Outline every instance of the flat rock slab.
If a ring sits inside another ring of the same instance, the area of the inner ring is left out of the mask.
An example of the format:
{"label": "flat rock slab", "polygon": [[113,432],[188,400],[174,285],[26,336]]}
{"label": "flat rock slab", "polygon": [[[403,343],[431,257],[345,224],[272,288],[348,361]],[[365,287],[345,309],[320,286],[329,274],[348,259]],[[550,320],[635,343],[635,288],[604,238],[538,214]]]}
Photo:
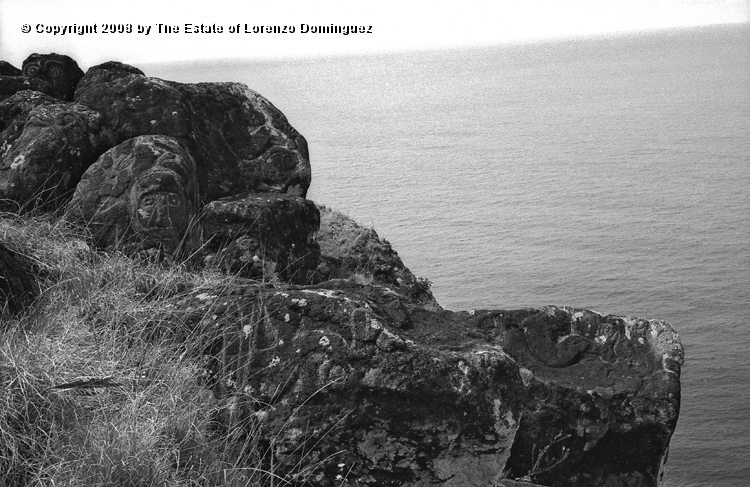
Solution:
{"label": "flat rock slab", "polygon": [[[400,296],[386,289],[373,290],[341,281],[318,286],[281,290],[252,284],[229,286],[220,290],[197,289],[172,304],[170,314],[155,319],[154,327],[206,337],[205,349],[213,359],[211,379],[216,392],[230,403],[220,420],[231,431],[243,431],[259,445],[259,457],[247,460],[254,466],[273,467],[275,472],[294,485],[327,486],[490,486],[500,480],[518,426],[523,388],[518,367],[500,347],[470,338],[466,329],[456,329],[453,322],[436,319],[434,339],[414,340],[409,327],[394,309],[385,309]],[[369,299],[371,293],[382,293],[379,304]],[[238,443],[244,442],[241,432],[237,433]],[[452,326],[440,333],[443,323]]]}

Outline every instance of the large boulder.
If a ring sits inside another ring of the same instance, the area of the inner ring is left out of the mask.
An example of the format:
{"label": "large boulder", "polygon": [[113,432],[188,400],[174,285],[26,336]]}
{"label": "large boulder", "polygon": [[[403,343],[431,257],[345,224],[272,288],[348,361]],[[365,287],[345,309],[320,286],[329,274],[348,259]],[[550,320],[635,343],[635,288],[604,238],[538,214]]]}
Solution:
{"label": "large boulder", "polygon": [[22,66],[22,75],[30,79],[40,80],[48,86],[46,93],[63,100],[71,101],[78,82],[83,76],[83,72],[74,60],[68,56],[54,53],[48,54],[38,54],[34,53],[25,59]]}
{"label": "large boulder", "polygon": [[468,315],[427,311],[383,287],[366,287],[342,280],[299,288],[277,289],[251,284],[226,285],[219,289],[194,289],[188,297],[175,298],[162,316],[154,318],[153,330],[205,337],[205,349],[210,355],[210,382],[228,406],[216,418],[232,434],[239,455],[248,440],[256,446],[245,460],[255,468],[270,469],[295,486],[491,486],[500,481],[519,424],[523,387],[518,367],[502,349],[471,332]]}
{"label": "large boulder", "polygon": [[180,142],[172,138],[158,135],[135,137],[107,151],[84,174],[68,207],[68,217],[87,225],[91,232],[95,245],[101,248],[120,249],[127,251],[157,249],[171,256],[180,255],[191,252],[199,246],[199,232],[196,222],[199,212],[199,200],[196,179],[196,169],[193,157]]}
{"label": "large boulder", "polygon": [[678,418],[680,402],[680,371],[683,360],[683,351],[674,329],[666,322],[600,314],[592,311],[568,308],[549,307],[537,310],[475,312],[477,327],[512,356],[520,366],[525,388],[523,417],[508,466],[512,477],[529,477],[541,484],[556,487],[610,486],[615,487],[656,486]]}
{"label": "large boulder", "polygon": [[90,68],[79,82],[76,89],[81,92],[84,92],[90,88],[98,84],[110,82],[130,75],[145,76],[145,74],[138,68],[116,61],[109,61]]}
{"label": "large boulder", "polygon": [[[679,375],[683,349],[671,326],[663,321],[604,316],[592,311],[552,307],[506,311],[450,312],[429,309],[384,286],[356,284],[350,280],[333,280],[318,285],[277,289],[257,284],[235,283],[219,289],[196,289],[168,306],[169,313],[155,318],[154,329],[205,337],[204,350],[211,356],[209,376],[217,394],[227,400],[227,409],[216,419],[236,435],[240,443],[251,436],[264,454],[250,460],[254,465],[273,464],[295,485],[391,485],[395,486],[464,485],[488,486],[504,478],[550,486],[655,487],[677,418],[680,398]],[[346,481],[332,482],[336,475],[347,473]]]}
{"label": "large boulder", "polygon": [[68,200],[85,170],[92,164],[111,142],[111,136],[102,125],[100,114],[79,104],[61,102],[47,95],[33,91],[22,91],[0,102],[0,197],[3,201],[0,208],[7,210],[22,208],[59,208]]}
{"label": "large boulder", "polygon": [[316,240],[320,219],[319,211],[314,203],[301,197],[275,193],[256,193],[223,198],[209,203],[203,208],[201,219],[205,242],[204,250],[212,255],[213,262],[228,273],[246,277],[271,279],[277,277],[284,281],[302,284],[309,282],[309,277],[317,267],[321,251]]}
{"label": "large boulder", "polygon": [[198,183],[203,203],[247,192],[266,192],[289,193],[304,196],[310,184],[311,174],[306,140],[288,123],[285,116],[267,100],[241,83],[209,83],[187,84],[146,77],[136,69],[123,64],[110,62],[91,68],[81,81],[75,94],[75,101],[103,114],[108,128],[117,135],[117,143],[142,135],[166,135],[179,140],[192,154],[196,162]]}
{"label": "large boulder", "polygon": [[12,75],[8,76],[0,75],[0,100],[3,100],[17,93],[25,91],[32,91],[46,94],[50,96],[54,96],[54,91],[49,83],[36,78],[28,78],[21,75]]}
{"label": "large boulder", "polygon": [[29,56],[24,62],[20,71],[6,62],[1,62],[0,71],[0,101],[20,91],[31,90],[44,93],[60,100],[71,101],[78,81],[82,78],[83,72],[72,58],[54,53],[46,54],[34,54]]}

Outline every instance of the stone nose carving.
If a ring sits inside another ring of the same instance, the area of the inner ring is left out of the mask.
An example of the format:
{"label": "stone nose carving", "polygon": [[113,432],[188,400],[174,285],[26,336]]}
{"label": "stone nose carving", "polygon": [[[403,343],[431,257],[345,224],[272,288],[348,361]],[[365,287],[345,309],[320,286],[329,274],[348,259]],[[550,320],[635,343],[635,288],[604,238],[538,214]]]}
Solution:
{"label": "stone nose carving", "polygon": [[180,227],[185,219],[185,211],[183,199],[177,193],[166,191],[155,192],[144,195],[139,199],[137,212],[140,223],[146,228],[167,228]]}

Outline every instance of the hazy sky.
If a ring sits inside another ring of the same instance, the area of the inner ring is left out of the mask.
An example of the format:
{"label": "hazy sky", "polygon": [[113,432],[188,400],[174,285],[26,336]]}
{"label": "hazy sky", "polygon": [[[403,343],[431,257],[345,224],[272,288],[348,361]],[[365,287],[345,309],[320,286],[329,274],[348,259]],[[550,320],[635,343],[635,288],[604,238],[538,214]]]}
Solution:
{"label": "hazy sky", "polygon": [[[71,55],[84,68],[111,59],[133,64],[161,61],[218,58],[255,58],[434,48],[449,46],[492,44],[511,41],[593,35],[711,24],[750,22],[750,1],[746,0],[356,0],[204,0],[200,1],[126,0],[0,0],[0,58],[19,67],[27,55],[33,52],[56,52]],[[317,34],[300,32],[302,25],[355,25],[372,26],[371,34]],[[45,30],[72,25],[97,24],[97,33],[55,35]],[[245,33],[245,25],[250,29],[254,26],[294,26],[294,34],[263,34]],[[185,24],[222,26],[223,33],[186,33]],[[131,25],[131,33],[104,33],[102,24]],[[158,24],[178,26],[180,33],[158,33]],[[241,32],[230,33],[229,28],[238,24]],[[148,34],[138,32],[138,26],[151,29]],[[28,34],[22,31],[25,23],[32,30]]]}

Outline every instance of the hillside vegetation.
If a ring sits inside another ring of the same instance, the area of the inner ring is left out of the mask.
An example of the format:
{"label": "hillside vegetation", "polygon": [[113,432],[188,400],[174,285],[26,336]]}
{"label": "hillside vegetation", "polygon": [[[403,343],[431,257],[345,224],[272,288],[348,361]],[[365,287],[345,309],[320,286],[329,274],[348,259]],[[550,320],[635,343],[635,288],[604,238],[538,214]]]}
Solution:
{"label": "hillside vegetation", "polygon": [[[4,213],[0,219],[0,241],[20,256],[38,278],[40,294],[24,313],[12,315],[5,309],[0,327],[0,486],[224,486],[285,485],[268,469],[248,468],[247,457],[259,454],[251,436],[238,445],[222,418],[228,401],[203,385],[205,337],[196,334],[163,332],[150,320],[166,302],[199,287],[218,291],[235,279],[210,269],[192,270],[183,265],[162,266],[116,253],[99,253],[88,246],[86,231],[53,216],[24,217]],[[320,239],[324,257],[344,263],[338,274],[372,282],[372,270],[361,253],[376,244],[383,245],[374,232],[359,226],[341,213],[323,208]],[[268,285],[284,286],[271,277]]]}

